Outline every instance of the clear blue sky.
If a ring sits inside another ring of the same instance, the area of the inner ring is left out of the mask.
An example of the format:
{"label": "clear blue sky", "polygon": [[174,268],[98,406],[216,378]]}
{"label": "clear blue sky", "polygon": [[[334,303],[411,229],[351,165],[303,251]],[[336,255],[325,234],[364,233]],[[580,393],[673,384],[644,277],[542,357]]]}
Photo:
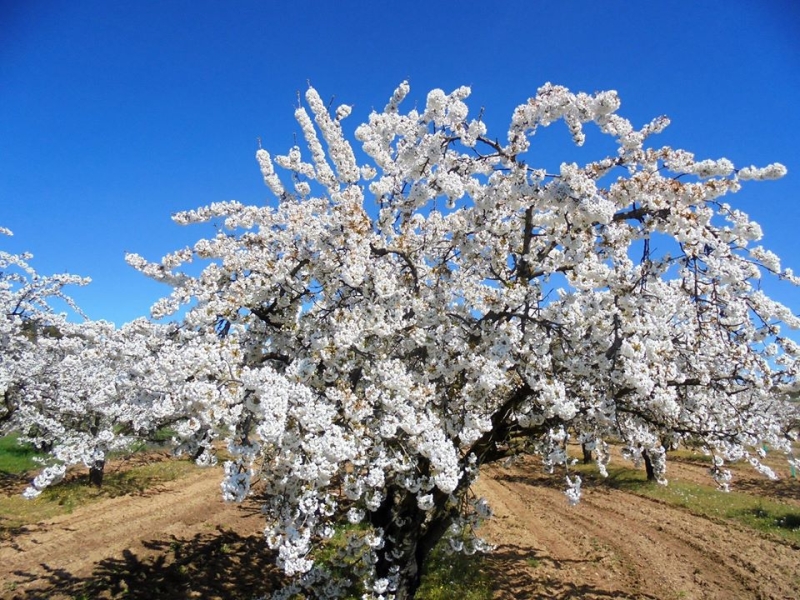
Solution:
{"label": "clear blue sky", "polygon": [[[0,0],[0,225],[14,230],[15,238],[0,240],[6,250],[34,252],[34,264],[41,273],[68,272],[93,277],[93,284],[72,294],[90,316],[122,323],[144,314],[167,289],[144,278],[124,263],[124,252],[135,251],[152,260],[196,240],[202,231],[172,224],[171,213],[226,199],[263,204],[269,197],[253,157],[259,136],[270,151],[285,152],[300,129],[292,117],[297,92],[310,80],[323,96],[356,106],[346,123],[353,129],[376,107],[381,108],[400,80],[409,79],[413,97],[423,101],[428,89],[472,85],[474,111],[484,105],[491,133],[501,137],[512,110],[548,80],[578,91],[619,90],[623,103],[622,113],[639,125],[662,113],[673,120],[659,142],[694,151],[703,158],[729,157],[738,166],[784,162],[790,174],[781,181],[750,185],[729,200],[751,214],[765,230],[764,244],[800,273],[800,1],[730,0],[713,2],[513,1],[291,2],[261,1],[79,1]],[[800,312],[800,294],[786,285],[767,290]]]}

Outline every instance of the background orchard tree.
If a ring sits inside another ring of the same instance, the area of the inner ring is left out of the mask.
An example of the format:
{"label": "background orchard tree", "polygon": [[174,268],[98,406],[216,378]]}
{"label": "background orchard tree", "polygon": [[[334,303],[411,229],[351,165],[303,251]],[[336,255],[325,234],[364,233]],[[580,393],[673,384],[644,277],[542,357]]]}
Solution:
{"label": "background orchard tree", "polygon": [[[64,290],[67,285],[86,285],[89,279],[70,275],[41,276],[29,265],[31,255],[15,255],[0,251],[0,308],[4,317],[0,321],[0,391],[3,395],[0,410],[0,434],[18,433],[20,443],[28,443],[47,455],[45,465],[26,492],[27,497],[36,497],[45,487],[62,480],[69,466],[83,463],[88,469],[91,484],[101,485],[107,452],[124,449],[149,433],[148,426],[156,426],[159,413],[153,409],[152,398],[162,396],[149,394],[138,371],[146,358],[162,347],[161,343],[146,345],[149,338],[164,338],[159,333],[164,327],[141,320],[117,329],[111,323],[88,320]],[[56,310],[57,302],[83,319],[75,322]]]}
{"label": "background orchard tree", "polygon": [[177,455],[188,452],[200,465],[214,464],[217,460],[210,450],[219,432],[233,428],[237,422],[227,420],[228,412],[219,409],[227,404],[223,395],[230,375],[227,366],[236,360],[225,351],[231,347],[221,342],[213,331],[210,340],[194,331],[186,332],[175,324],[164,325],[138,319],[117,329],[105,322],[61,323],[58,338],[37,344],[38,352],[45,352],[45,361],[52,366],[47,377],[39,377],[26,387],[26,397],[20,402],[14,428],[22,433],[21,440],[48,450],[51,463],[34,480],[25,494],[33,498],[47,486],[58,481],[72,465],[83,464],[89,468],[89,482],[94,485],[102,485],[105,462],[109,452],[126,450],[142,442],[148,442],[165,429],[173,434],[172,446]]}
{"label": "background orchard tree", "polygon": [[21,433],[20,440],[47,450],[50,456],[49,464],[35,479],[25,494],[34,498],[45,487],[59,480],[70,466],[82,464],[89,468],[89,484],[102,486],[106,458],[110,452],[125,450],[143,439],[147,439],[154,430],[145,427],[157,422],[148,390],[138,373],[141,357],[137,350],[142,344],[141,337],[154,326],[144,321],[135,322],[116,329],[112,323],[97,321],[76,323],[64,321],[58,328],[58,336],[38,341],[35,347],[49,367],[47,374],[38,376],[27,386],[15,420],[15,429]]}
{"label": "background orchard tree", "polygon": [[[13,254],[0,250],[0,308],[3,317],[0,321],[0,391],[3,395],[0,410],[0,431],[7,431],[16,416],[21,400],[27,396],[29,386],[41,379],[46,379],[55,366],[40,348],[61,336],[60,330],[65,322],[64,315],[54,312],[52,301],[60,301],[80,314],[80,310],[64,292],[66,286],[88,284],[88,279],[72,275],[41,276],[29,265],[32,254]],[[12,235],[10,230],[0,227],[0,235]]]}
{"label": "background orchard tree", "polygon": [[[486,549],[474,530],[490,509],[470,491],[481,465],[510,456],[524,445],[542,454],[547,466],[566,470],[565,436],[572,434],[594,451],[601,472],[608,460],[607,441],[622,439],[632,458],[648,458],[653,478],[665,480],[664,441],[700,443],[716,455],[719,482],[726,484],[723,460],[745,457],[757,464],[761,443],[789,452],[791,435],[780,395],[796,382],[798,346],[782,334],[783,323],[796,328],[799,319],[759,289],[763,274],[798,282],[773,254],[754,244],[761,236],[759,226],[721,200],[748,179],[780,178],[783,166],[735,168],[728,160],[698,160],[689,152],[644,144],[669,123],[661,117],[638,130],[618,114],[617,93],[575,94],[550,83],[515,110],[505,139],[490,137],[481,118],[470,118],[465,102],[470,89],[429,93],[423,110],[399,111],[410,87],[403,82],[384,109],[355,130],[358,152],[342,131],[348,105],[329,111],[313,87],[295,112],[308,152],[294,146],[285,156],[256,152],[264,179],[278,201],[266,207],[223,202],[174,216],[182,224],[224,220],[224,231],[153,263],[133,254],[128,261],[148,275],[173,286],[173,293],[153,308],[158,318],[189,305],[181,330],[194,339],[170,349],[170,366],[189,376],[174,379],[188,408],[186,426],[202,438],[226,437],[234,459],[225,464],[224,497],[239,500],[248,495],[257,476],[267,522],[266,537],[293,583],[275,597],[288,597],[300,590],[330,598],[360,585],[368,597],[413,597],[427,553],[444,537],[457,552]],[[617,154],[583,165],[565,163],[553,174],[528,164],[528,152],[537,129],[563,119],[577,145],[583,144],[585,122],[617,142]],[[346,547],[325,566],[314,561],[321,543],[346,521],[356,524]],[[580,477],[566,477],[568,500],[578,501]],[[180,269],[195,259],[204,265],[198,277]]]}

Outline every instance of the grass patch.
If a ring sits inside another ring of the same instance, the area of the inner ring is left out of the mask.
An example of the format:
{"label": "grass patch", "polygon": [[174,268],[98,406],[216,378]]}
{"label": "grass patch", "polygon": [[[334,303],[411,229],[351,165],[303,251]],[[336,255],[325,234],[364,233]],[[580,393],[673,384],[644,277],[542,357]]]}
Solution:
{"label": "grass patch", "polygon": [[21,474],[39,467],[40,465],[33,458],[41,456],[32,446],[18,443],[19,434],[11,434],[0,438],[0,473],[14,475]]}
{"label": "grass patch", "polygon": [[20,527],[71,512],[75,507],[106,499],[128,494],[140,494],[160,484],[180,478],[198,468],[193,462],[182,460],[165,460],[158,462],[134,466],[127,470],[114,472],[112,468],[106,473],[102,489],[88,485],[88,475],[83,475],[44,490],[37,499],[27,500],[17,493],[6,496],[0,496],[0,535],[10,532]]}
{"label": "grass patch", "polygon": [[[32,445],[19,443],[19,433],[12,433],[0,438],[0,475],[21,475],[41,468],[41,464],[36,462],[35,458],[43,458],[48,455],[37,452]],[[115,451],[108,454],[109,459],[129,457],[133,455],[162,448],[175,434],[174,430],[165,427],[155,431],[147,440],[136,440],[128,447],[122,450]]]}
{"label": "grass patch", "polygon": [[540,562],[537,558],[533,557],[528,557],[530,558],[525,559],[525,563],[531,568],[535,569],[539,567],[541,563]]}
{"label": "grass patch", "polygon": [[446,552],[441,542],[432,552],[425,567],[420,588],[416,597],[420,600],[490,600],[492,596],[492,590],[491,579],[484,569],[484,556],[479,554],[467,555]]}
{"label": "grass patch", "polygon": [[168,427],[162,427],[143,438],[135,439],[124,449],[108,453],[108,458],[123,457],[127,457],[136,454],[160,449],[167,445],[176,434],[175,430]]}
{"label": "grass patch", "polygon": [[713,462],[713,456],[710,454],[706,454],[699,450],[685,449],[681,449],[677,450],[674,450],[667,453],[667,458],[668,462],[671,460],[682,460],[684,461],[701,463],[710,467]]}
{"label": "grass patch", "polygon": [[23,489],[43,465],[35,459],[48,456],[38,452],[30,444],[19,444],[19,433],[13,433],[0,438],[0,536],[21,527],[70,512],[77,506],[122,495],[142,493],[156,485],[179,478],[197,467],[191,461],[164,460],[118,469],[122,462],[160,447],[173,433],[171,429],[163,428],[154,434],[153,438],[146,442],[136,443],[126,450],[110,453],[102,489],[88,485],[88,475],[81,475],[45,490],[40,497],[33,500],[25,500],[21,495]]}
{"label": "grass patch", "polygon": [[[729,520],[764,533],[777,536],[791,542],[800,544],[800,509],[796,506],[768,498],[736,491],[722,492],[711,485],[703,485],[672,479],[666,487],[647,480],[643,470],[615,466],[608,469],[610,475],[605,481],[605,485],[664,502],[670,505],[682,508],[695,515],[712,518]],[[597,478],[596,469],[577,468],[576,470],[585,472],[589,478]]]}
{"label": "grass patch", "polygon": [[[469,556],[457,553],[451,553],[446,550],[449,543],[442,541],[434,548],[423,568],[421,585],[416,594],[417,600],[490,600],[492,596],[491,580],[484,568],[484,556],[477,554]],[[321,566],[334,557],[342,550],[346,548],[351,535],[365,533],[368,528],[364,523],[355,525],[343,524],[337,527],[334,536],[320,545],[314,553],[314,560]],[[358,556],[348,559],[345,571],[333,570],[336,575],[346,577],[352,575],[351,570],[363,557]],[[361,599],[363,592],[360,585],[357,581],[347,596],[347,600]]]}
{"label": "grass patch", "polygon": [[730,511],[729,516],[756,529],[780,535],[787,539],[800,543],[800,510],[789,510],[783,505],[772,506],[768,501],[763,501],[754,506],[747,506]]}
{"label": "grass patch", "polygon": [[721,518],[734,521],[761,532],[777,536],[796,543],[800,543],[800,509],[768,498],[760,497],[735,491],[721,492],[712,486],[706,486],[680,481],[675,481],[666,486],[654,485],[646,482],[635,489],[636,493],[682,507],[693,513],[701,516]]}

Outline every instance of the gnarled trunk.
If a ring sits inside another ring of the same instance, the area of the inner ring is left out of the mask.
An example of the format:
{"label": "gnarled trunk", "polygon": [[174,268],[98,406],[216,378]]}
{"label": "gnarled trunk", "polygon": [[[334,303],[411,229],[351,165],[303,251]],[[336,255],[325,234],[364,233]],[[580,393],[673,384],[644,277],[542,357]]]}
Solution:
{"label": "gnarled trunk", "polygon": [[651,458],[646,450],[642,451],[642,456],[644,460],[647,478],[648,481],[655,481],[656,477]]}
{"label": "gnarled trunk", "polygon": [[433,492],[437,503],[430,513],[434,517],[426,522],[429,513],[420,509],[417,505],[416,495],[399,488],[391,487],[386,498],[378,510],[371,514],[371,521],[374,526],[383,528],[385,544],[377,552],[376,574],[378,578],[389,578],[393,567],[399,568],[397,589],[394,593],[397,600],[413,600],[420,585],[425,563],[432,550],[450,526],[451,516],[443,507],[447,497],[437,490]]}
{"label": "gnarled trunk", "polygon": [[[89,484],[98,487],[102,487],[104,472],[106,453],[106,448],[99,445],[95,447],[93,455],[93,461],[90,466],[89,477]],[[101,420],[99,416],[95,416],[90,427],[90,433],[96,440],[99,434],[101,425]]]}
{"label": "gnarled trunk", "polygon": [[101,460],[95,460],[90,468],[89,475],[89,484],[98,487],[102,487],[104,473],[105,459]]}
{"label": "gnarled trunk", "polygon": [[593,459],[592,456],[592,451],[588,449],[586,444],[582,444],[581,446],[583,455],[583,464],[591,464]]}

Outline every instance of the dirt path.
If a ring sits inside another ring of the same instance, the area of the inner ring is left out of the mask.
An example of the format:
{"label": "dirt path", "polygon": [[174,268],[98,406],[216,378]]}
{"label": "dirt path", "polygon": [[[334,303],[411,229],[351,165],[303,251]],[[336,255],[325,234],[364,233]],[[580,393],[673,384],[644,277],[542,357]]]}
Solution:
{"label": "dirt path", "polygon": [[[115,597],[115,591],[127,598],[153,598],[159,590],[164,598],[229,598],[251,589],[254,595],[273,570],[264,556],[263,520],[255,509],[227,504],[220,500],[220,473],[203,470],[164,485],[144,495],[124,496],[81,507],[69,514],[26,528],[10,541],[0,544],[1,598],[86,598]],[[263,570],[249,575],[246,569],[238,568],[242,550],[248,552],[247,560],[252,568]]]}
{"label": "dirt path", "polygon": [[[784,543],[766,539],[728,523],[717,523],[639,496],[601,486],[585,489],[581,503],[573,508],[566,502],[561,488],[527,460],[511,469],[491,468],[481,480],[479,489],[493,503],[496,519],[486,525],[487,537],[498,546],[490,561],[490,568],[497,578],[497,598],[571,598],[722,599],[757,598],[792,599],[800,597],[800,551]],[[673,474],[683,468],[676,464]]]}
{"label": "dirt path", "polygon": [[[628,598],[671,600],[701,598],[762,598],[787,599],[800,597],[800,550],[731,525],[693,516],[684,511],[621,491],[598,485],[585,488],[581,504],[574,508],[567,505],[560,483],[544,475],[532,460],[524,459],[511,468],[487,468],[477,490],[491,501],[496,517],[486,525],[487,538],[498,546],[487,562],[496,585],[496,599],[554,598],[562,600]],[[0,597],[12,599],[167,598],[251,598],[267,593],[278,576],[266,553],[261,531],[264,523],[254,507],[227,505],[219,500],[219,473],[204,470],[162,486],[146,495],[120,497],[83,507],[70,514],[25,529],[9,541],[0,543]],[[702,467],[676,464],[671,475],[694,478]]]}

